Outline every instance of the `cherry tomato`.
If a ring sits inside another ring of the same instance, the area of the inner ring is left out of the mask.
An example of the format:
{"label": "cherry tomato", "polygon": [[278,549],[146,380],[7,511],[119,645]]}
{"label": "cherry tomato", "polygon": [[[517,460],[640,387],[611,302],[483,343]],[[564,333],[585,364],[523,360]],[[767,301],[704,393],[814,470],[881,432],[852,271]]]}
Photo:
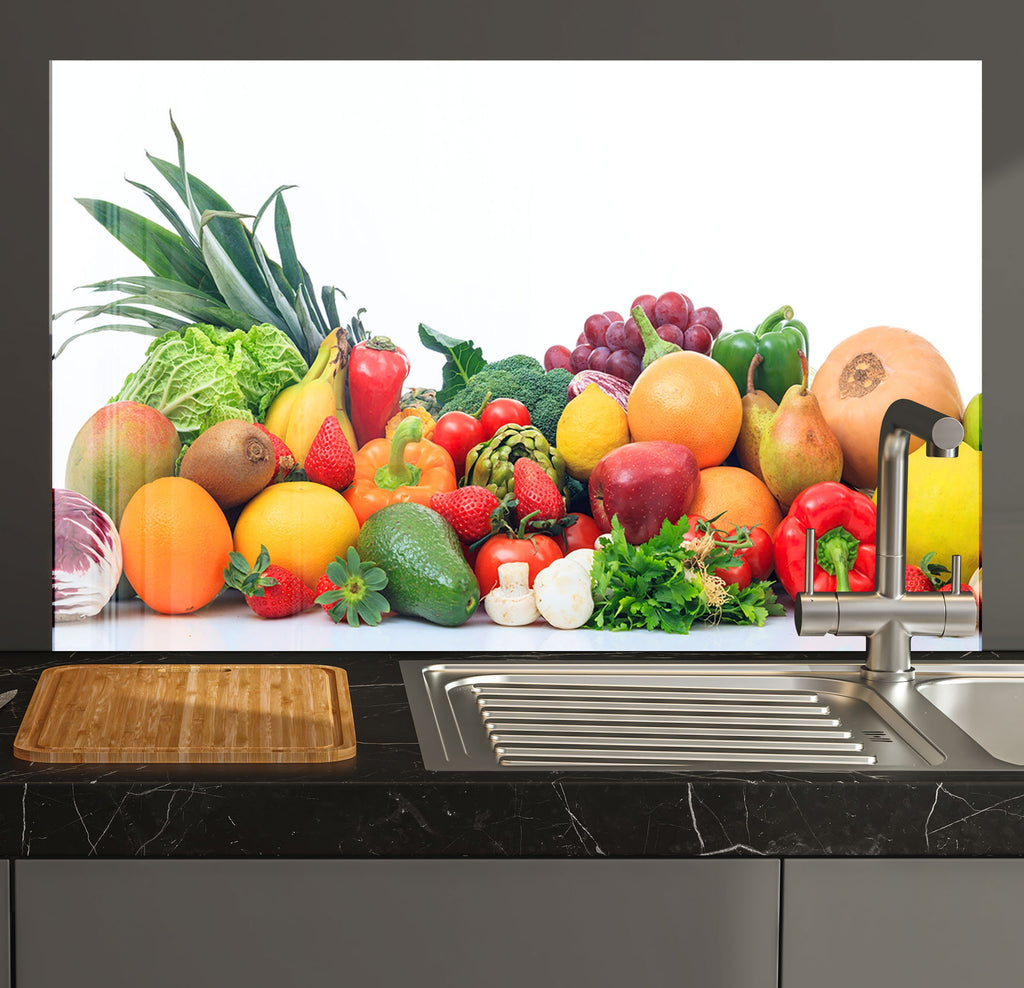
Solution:
{"label": "cherry tomato", "polygon": [[706,523],[708,519],[703,516],[696,514],[688,514],[684,516],[687,520],[688,524],[687,530],[683,538],[685,542],[690,542],[698,539],[703,536],[704,532],[698,527],[698,523]]}
{"label": "cherry tomato", "polygon": [[502,398],[493,400],[486,405],[481,413],[480,422],[483,428],[484,440],[489,440],[501,426],[511,423],[523,426],[530,425],[531,421],[529,411],[523,403],[513,399]]}
{"label": "cherry tomato", "polygon": [[505,562],[527,562],[529,567],[529,584],[531,588],[537,574],[555,560],[564,556],[561,548],[553,538],[539,534],[522,539],[497,533],[481,545],[477,553],[474,571],[483,597],[498,585],[498,567]]}
{"label": "cherry tomato", "polygon": [[728,584],[735,584],[740,590],[744,589],[750,585],[752,578],[751,570],[746,560],[742,560],[737,564],[730,567],[719,567],[714,570],[715,575],[719,576]]}
{"label": "cherry tomato", "polygon": [[464,473],[467,454],[474,446],[484,441],[484,430],[480,420],[467,413],[459,411],[450,411],[441,416],[437,421],[431,440],[448,451],[454,461],[457,477],[461,479]]}
{"label": "cherry tomato", "polygon": [[601,534],[601,530],[592,517],[578,513],[576,522],[565,530],[565,535],[568,547],[565,553],[580,548],[592,549],[597,538]]}
{"label": "cherry tomato", "polygon": [[774,548],[771,536],[764,528],[756,527],[749,530],[749,535],[754,545],[736,551],[748,564],[754,581],[768,580],[774,568]]}

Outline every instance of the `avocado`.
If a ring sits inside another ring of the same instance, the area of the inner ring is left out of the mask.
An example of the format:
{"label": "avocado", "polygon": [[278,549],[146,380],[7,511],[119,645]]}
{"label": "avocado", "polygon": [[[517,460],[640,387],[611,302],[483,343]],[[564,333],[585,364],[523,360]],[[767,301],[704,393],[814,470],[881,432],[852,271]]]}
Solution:
{"label": "avocado", "polygon": [[458,537],[451,525],[436,512],[422,505],[410,502],[397,502],[384,507],[373,513],[364,523],[357,539],[356,547],[361,560],[372,561],[386,573],[389,585],[382,591],[395,613],[420,617],[435,624],[452,627],[464,624],[474,612],[479,602],[479,587],[473,571],[467,563]]}

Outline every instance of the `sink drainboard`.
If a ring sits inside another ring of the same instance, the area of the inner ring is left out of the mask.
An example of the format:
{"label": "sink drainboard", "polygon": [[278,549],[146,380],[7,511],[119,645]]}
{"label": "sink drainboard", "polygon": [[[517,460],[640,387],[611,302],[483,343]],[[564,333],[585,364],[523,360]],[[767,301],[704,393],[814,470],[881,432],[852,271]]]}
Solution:
{"label": "sink drainboard", "polygon": [[470,686],[497,763],[513,767],[583,764],[613,765],[682,762],[820,762],[873,765],[876,761],[816,693],[682,688],[658,690],[561,686],[535,687],[496,682]]}
{"label": "sink drainboard", "polygon": [[570,673],[478,672],[469,675],[455,666],[402,664],[425,765],[434,769],[624,768],[657,769],[741,764],[761,768],[806,766],[860,768],[927,764],[932,760],[917,753],[857,684],[803,677],[707,676],[642,675],[576,670]]}

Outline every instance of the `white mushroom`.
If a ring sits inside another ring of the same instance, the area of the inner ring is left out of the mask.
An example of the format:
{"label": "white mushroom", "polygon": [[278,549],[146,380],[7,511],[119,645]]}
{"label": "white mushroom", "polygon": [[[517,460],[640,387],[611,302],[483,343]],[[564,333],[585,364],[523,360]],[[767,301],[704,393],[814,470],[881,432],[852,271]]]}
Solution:
{"label": "white mushroom", "polygon": [[575,559],[565,557],[554,561],[538,574],[534,582],[534,592],[538,609],[542,617],[553,627],[568,630],[579,628],[586,623],[593,611],[594,604],[591,589],[591,579],[589,571]]}
{"label": "white mushroom", "polygon": [[505,626],[522,626],[532,624],[540,615],[536,601],[534,590],[529,588],[529,565],[525,562],[506,562],[498,566],[497,573],[499,583],[484,599],[484,609],[493,622]]}
{"label": "white mushroom", "polygon": [[589,573],[592,571],[593,563],[596,550],[588,548],[580,548],[570,551],[564,558],[572,560],[578,563]]}

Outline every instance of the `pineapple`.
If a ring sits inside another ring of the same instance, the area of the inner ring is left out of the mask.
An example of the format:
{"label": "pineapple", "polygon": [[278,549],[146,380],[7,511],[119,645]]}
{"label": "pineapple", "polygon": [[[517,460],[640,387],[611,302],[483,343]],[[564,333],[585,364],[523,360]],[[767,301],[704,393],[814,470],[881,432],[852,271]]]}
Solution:
{"label": "pineapple", "polygon": [[[286,333],[310,365],[328,333],[340,325],[334,286],[322,286],[318,304],[309,274],[296,257],[289,216],[282,193],[293,186],[283,185],[277,188],[254,215],[236,212],[220,195],[185,169],[184,142],[172,116],[171,124],[178,146],[178,165],[146,155],[188,208],[188,224],[160,194],[139,182],[127,181],[147,195],[173,229],[166,228],[141,215],[103,200],[81,198],[77,201],[145,264],[151,274],[115,278],[80,287],[100,292],[120,292],[121,297],[101,305],[77,307],[54,315],[54,321],[68,312],[81,312],[79,320],[110,315],[139,321],[95,326],[72,336],[62,344],[55,357],[75,338],[104,330],[130,330],[155,337],[199,322],[248,330],[253,324],[270,323]],[[268,258],[255,232],[263,215],[271,203],[280,264]],[[358,314],[344,329],[352,346],[365,337]],[[253,219],[251,230],[242,220]]]}

